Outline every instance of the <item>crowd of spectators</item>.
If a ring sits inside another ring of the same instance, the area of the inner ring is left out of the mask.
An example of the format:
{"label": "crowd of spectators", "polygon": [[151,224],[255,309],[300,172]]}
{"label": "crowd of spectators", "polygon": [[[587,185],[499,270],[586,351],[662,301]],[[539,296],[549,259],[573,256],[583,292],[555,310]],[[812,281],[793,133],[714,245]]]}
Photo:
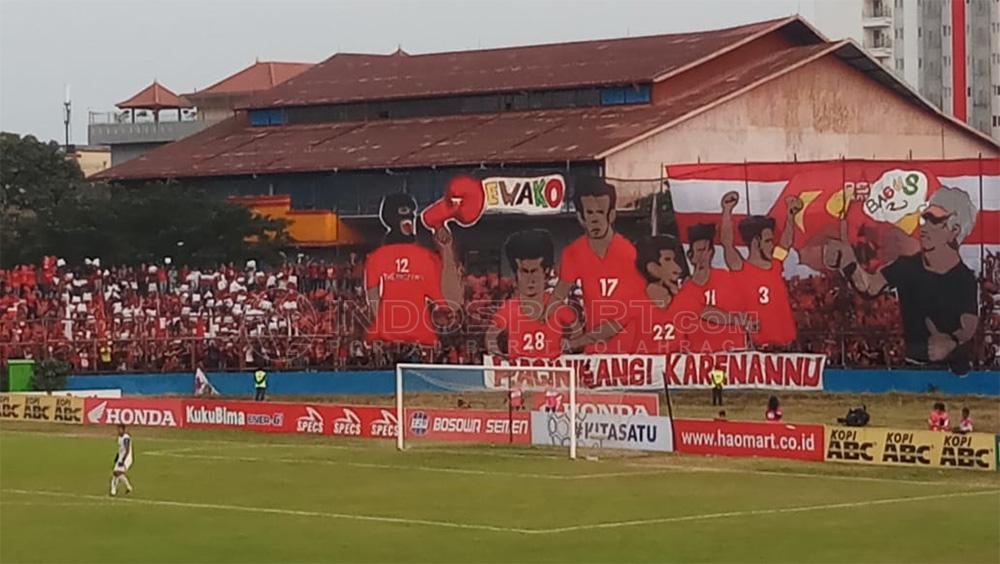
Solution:
{"label": "crowd of spectators", "polygon": [[[243,370],[256,365],[274,369],[369,368],[387,366],[400,359],[455,363],[480,363],[484,352],[483,333],[493,308],[513,292],[512,281],[494,272],[464,275],[466,309],[459,328],[442,337],[441,347],[434,352],[373,347],[363,339],[368,317],[363,288],[363,258],[353,253],[337,261],[303,260],[270,269],[259,268],[252,261],[244,265],[225,264],[211,270],[164,264],[104,268],[96,258],[75,269],[50,256],[39,265],[27,265],[0,272],[0,367],[9,359],[55,356],[69,362],[75,373],[188,371],[200,366],[208,370]],[[789,291],[799,330],[799,340],[789,350],[825,353],[831,365],[857,367],[898,367],[905,363],[898,301],[890,293],[871,300],[862,297],[837,276],[816,276],[789,279]],[[981,367],[1000,366],[1000,255],[986,255],[980,280],[983,329],[976,338],[977,364]]]}

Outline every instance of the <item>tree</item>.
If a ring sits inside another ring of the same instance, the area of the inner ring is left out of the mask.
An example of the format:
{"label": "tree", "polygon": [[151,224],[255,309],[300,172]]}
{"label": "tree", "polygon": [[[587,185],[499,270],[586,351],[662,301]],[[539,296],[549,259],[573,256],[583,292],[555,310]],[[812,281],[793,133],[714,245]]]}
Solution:
{"label": "tree", "polygon": [[33,390],[49,392],[56,390],[63,390],[66,386],[67,376],[70,369],[69,364],[61,360],[54,358],[46,358],[35,364],[31,384]]}
{"label": "tree", "polygon": [[157,262],[168,255],[179,263],[203,266],[255,258],[268,262],[278,260],[280,251],[290,246],[291,240],[287,233],[287,221],[264,218],[243,206],[232,204],[210,195],[203,190],[173,182],[149,182],[139,185],[115,185],[110,188],[108,212],[114,220],[114,240],[105,243],[110,252],[108,260],[115,262]]}
{"label": "tree", "polygon": [[0,211],[5,213],[14,209],[39,212],[54,207],[82,186],[84,177],[77,163],[65,158],[65,154],[56,142],[43,143],[30,135],[22,137],[12,133],[0,132]]}
{"label": "tree", "polygon": [[105,265],[155,263],[168,256],[179,264],[206,266],[255,258],[269,263],[278,260],[282,250],[290,245],[286,222],[258,216],[243,206],[231,204],[200,189],[175,182],[152,182],[124,185],[85,182],[75,162],[66,160],[58,145],[41,143],[33,137],[0,133],[0,267],[39,262],[44,255],[56,255],[76,265],[86,258],[100,258]]}
{"label": "tree", "polygon": [[627,232],[630,237],[635,238],[650,235],[653,229],[652,218],[654,201],[657,208],[656,213],[656,230],[658,234],[678,235],[675,215],[673,208],[671,194],[667,189],[654,195],[650,193],[637,201],[635,207],[637,214],[637,219],[622,226],[623,233]]}

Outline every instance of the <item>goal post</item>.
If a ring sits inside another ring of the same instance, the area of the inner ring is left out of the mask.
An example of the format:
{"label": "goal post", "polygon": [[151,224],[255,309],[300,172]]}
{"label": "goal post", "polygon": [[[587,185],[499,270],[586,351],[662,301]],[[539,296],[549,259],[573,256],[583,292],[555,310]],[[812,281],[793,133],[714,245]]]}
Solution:
{"label": "goal post", "polygon": [[[428,364],[399,363],[395,369],[395,406],[397,425],[397,449],[401,451],[407,447],[407,431],[431,434],[423,425],[434,425],[418,417],[433,417],[433,413],[443,411],[430,405],[410,406],[406,400],[409,394],[426,394],[422,401],[439,404],[457,393],[465,396],[458,398],[459,409],[464,409],[471,413],[499,413],[499,410],[489,410],[497,405],[497,396],[502,395],[508,410],[508,430],[514,443],[514,409],[518,409],[518,421],[527,421],[524,428],[530,428],[530,412],[520,413],[527,408],[522,394],[543,394],[561,399],[564,392],[568,405],[559,405],[568,417],[568,447],[570,459],[575,459],[577,455],[577,388],[574,370],[569,367],[524,366],[504,367],[476,365]],[[531,430],[523,438],[530,442]],[[482,410],[472,409],[482,405]],[[515,396],[519,405],[515,408]]]}

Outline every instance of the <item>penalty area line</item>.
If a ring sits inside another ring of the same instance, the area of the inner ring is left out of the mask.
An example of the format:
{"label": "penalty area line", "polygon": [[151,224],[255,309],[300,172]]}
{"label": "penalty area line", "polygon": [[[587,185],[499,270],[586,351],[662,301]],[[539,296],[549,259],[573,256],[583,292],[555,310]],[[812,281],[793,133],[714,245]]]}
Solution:
{"label": "penalty area line", "polygon": [[408,472],[414,471],[463,475],[551,480],[566,481],[656,475],[669,474],[671,471],[661,469],[645,471],[615,472],[570,475],[495,471],[419,465],[370,463],[306,458],[277,458],[199,454],[191,454],[192,449],[180,449],[169,451],[152,451],[144,453],[148,456],[229,462],[270,462],[277,463],[326,465],[370,469],[394,470]]}
{"label": "penalty area line", "polygon": [[[942,480],[927,480],[884,478],[865,476],[858,476],[816,473],[794,472],[789,472],[777,470],[764,470],[740,468],[730,468],[676,464],[652,463],[628,463],[624,465],[633,468],[644,468],[670,470],[682,473],[717,473],[754,475],[780,477],[831,480],[901,484],[927,486],[945,486],[964,485],[957,482]],[[972,485],[968,488],[978,490],[991,487]]]}
{"label": "penalty area line", "polygon": [[1000,494],[1000,490],[990,490],[988,491],[959,492],[940,494],[851,502],[795,507],[724,512],[627,521],[611,522],[562,527],[541,530],[537,532],[548,534],[649,525],[682,522],[702,521],[727,518],[796,513],[875,506],[965,497]]}
{"label": "penalty area line", "polygon": [[[118,503],[196,509],[281,515],[289,516],[325,518],[404,525],[416,525],[443,528],[526,534],[538,534],[537,530],[504,527],[488,525],[396,517],[301,510],[278,508],[190,502],[168,500],[116,497],[113,502]],[[85,500],[108,501],[112,498],[102,496],[64,492],[40,490],[2,489],[0,492],[16,494],[45,496]]]}
{"label": "penalty area line", "polygon": [[105,496],[38,490],[2,489],[2,493],[45,496],[85,500],[108,501],[116,503],[239,512],[273,514],[289,516],[327,518],[402,525],[411,525],[529,535],[544,535],[603,529],[609,529],[682,522],[693,522],[719,519],[845,509],[907,503],[965,497],[1000,494],[1000,490],[949,493],[807,506],[698,514],[682,516],[600,523],[541,529],[531,529],[419,519],[274,508],[134,498],[116,498],[112,500]]}

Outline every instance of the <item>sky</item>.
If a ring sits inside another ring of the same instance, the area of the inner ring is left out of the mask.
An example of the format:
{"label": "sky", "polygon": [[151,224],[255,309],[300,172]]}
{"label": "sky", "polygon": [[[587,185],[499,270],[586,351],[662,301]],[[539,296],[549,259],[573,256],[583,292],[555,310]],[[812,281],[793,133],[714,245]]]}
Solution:
{"label": "sky", "polygon": [[420,53],[692,31],[725,27],[800,13],[808,17],[817,0],[473,0],[458,1],[419,0],[0,0],[0,130],[63,141],[64,135],[62,107],[68,84],[73,109],[71,142],[87,143],[88,111],[108,111],[156,79],[178,94],[203,88],[257,60],[319,62],[338,52],[390,53],[399,46],[411,53]]}

